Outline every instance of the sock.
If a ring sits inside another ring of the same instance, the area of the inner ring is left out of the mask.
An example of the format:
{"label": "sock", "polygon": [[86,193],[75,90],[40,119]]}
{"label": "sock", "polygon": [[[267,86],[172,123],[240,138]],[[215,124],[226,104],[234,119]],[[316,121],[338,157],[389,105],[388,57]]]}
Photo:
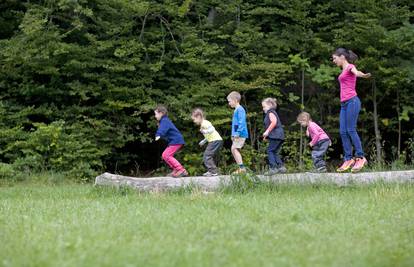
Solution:
{"label": "sock", "polygon": [[244,168],[245,168],[244,164],[239,164],[239,168],[243,169]]}

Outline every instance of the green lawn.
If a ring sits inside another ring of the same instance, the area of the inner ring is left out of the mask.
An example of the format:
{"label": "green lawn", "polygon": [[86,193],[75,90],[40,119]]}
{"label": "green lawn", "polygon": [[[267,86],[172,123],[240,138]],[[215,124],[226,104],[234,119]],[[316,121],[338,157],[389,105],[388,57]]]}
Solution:
{"label": "green lawn", "polygon": [[207,195],[197,191],[176,193],[140,194],[125,190],[101,189],[86,185],[18,185],[0,188],[0,266],[210,266],[414,266],[414,185],[384,185],[378,184],[367,187],[299,186],[300,185],[263,187],[248,193],[216,193]]}

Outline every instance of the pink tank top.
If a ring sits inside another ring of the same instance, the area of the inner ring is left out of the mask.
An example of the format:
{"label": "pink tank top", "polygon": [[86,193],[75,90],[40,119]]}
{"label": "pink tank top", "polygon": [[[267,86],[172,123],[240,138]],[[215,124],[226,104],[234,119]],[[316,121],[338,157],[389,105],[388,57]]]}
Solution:
{"label": "pink tank top", "polygon": [[339,76],[338,78],[340,85],[340,102],[344,102],[356,96],[357,96],[356,89],[356,83],[357,77],[351,71],[352,68],[355,67],[353,64],[349,64],[342,72]]}

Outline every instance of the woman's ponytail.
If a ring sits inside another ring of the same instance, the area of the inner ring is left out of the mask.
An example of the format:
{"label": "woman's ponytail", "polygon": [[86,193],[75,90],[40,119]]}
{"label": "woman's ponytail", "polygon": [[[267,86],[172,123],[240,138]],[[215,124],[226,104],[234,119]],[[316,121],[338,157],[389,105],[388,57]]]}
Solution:
{"label": "woman's ponytail", "polygon": [[347,60],[348,62],[353,63],[358,59],[358,56],[351,50],[347,50],[348,54]]}
{"label": "woman's ponytail", "polygon": [[334,55],[338,56],[342,56],[343,55],[349,63],[354,63],[358,58],[358,57],[352,50],[348,50],[344,48],[338,48],[334,53]]}

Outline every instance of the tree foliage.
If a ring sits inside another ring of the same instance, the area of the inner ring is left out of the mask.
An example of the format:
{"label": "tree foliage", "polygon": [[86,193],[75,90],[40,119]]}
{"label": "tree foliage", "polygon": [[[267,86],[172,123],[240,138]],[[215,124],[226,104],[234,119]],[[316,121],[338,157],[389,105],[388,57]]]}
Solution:
{"label": "tree foliage", "polygon": [[[339,87],[335,78],[340,71],[329,62],[332,51],[337,47],[348,47],[359,55],[358,68],[373,74],[378,92],[380,129],[387,160],[394,159],[399,135],[402,139],[402,152],[412,146],[406,142],[414,133],[412,118],[413,113],[414,45],[413,5],[410,1],[372,0],[321,1],[315,0],[264,1],[170,0],[165,1],[87,0],[35,0],[27,1],[5,0],[0,5],[0,158],[2,162],[33,170],[46,169],[69,172],[83,168],[85,176],[93,170],[131,171],[158,169],[161,165],[159,157],[162,146],[152,142],[156,125],[151,109],[158,103],[167,104],[172,118],[185,137],[187,145],[181,157],[195,174],[201,170],[200,148],[196,145],[201,137],[189,117],[192,107],[202,107],[224,137],[228,139],[232,111],[226,104],[226,95],[233,90],[241,91],[249,117],[250,143],[245,152],[251,168],[260,169],[264,164],[263,152],[261,99],[270,96],[278,98],[280,114],[289,136],[283,151],[290,165],[296,167],[299,150],[298,139],[299,127],[294,123],[298,110],[304,108],[329,132],[335,142],[332,157],[339,158],[341,148],[338,138]],[[363,102],[363,112],[360,120],[364,145],[369,154],[373,146],[372,81],[358,81],[358,91]],[[305,70],[305,99],[303,108],[300,100],[300,71]],[[227,151],[223,156],[223,167],[232,162]]]}

